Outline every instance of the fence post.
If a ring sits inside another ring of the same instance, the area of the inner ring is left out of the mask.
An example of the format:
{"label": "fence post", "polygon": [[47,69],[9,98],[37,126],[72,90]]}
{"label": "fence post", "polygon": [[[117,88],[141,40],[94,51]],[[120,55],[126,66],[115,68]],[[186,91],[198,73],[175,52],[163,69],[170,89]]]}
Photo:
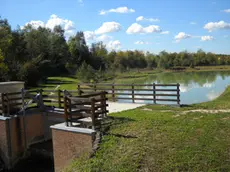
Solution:
{"label": "fence post", "polygon": [[43,90],[41,88],[39,91],[40,94],[39,101],[41,108],[44,108],[43,95]]}
{"label": "fence post", "polygon": [[112,85],[112,97],[114,103],[115,101],[115,97],[114,86],[114,82]]}
{"label": "fence post", "polygon": [[66,91],[64,91],[64,115],[66,126],[68,126],[68,115],[67,112],[68,114],[67,107],[67,100]]}
{"label": "fence post", "polygon": [[10,100],[8,94],[6,92],[5,96],[7,101],[7,114],[9,117],[10,113]]}
{"label": "fence post", "polygon": [[107,115],[106,108],[106,92],[103,92],[103,105],[104,117],[108,116]]}
{"label": "fence post", "polygon": [[154,82],[153,84],[153,99],[155,105],[156,103],[156,86]]}
{"label": "fence post", "polygon": [[61,107],[61,91],[62,90],[58,89],[58,105],[60,109]]}
{"label": "fence post", "polygon": [[72,112],[71,114],[72,108],[72,104],[71,106],[72,102],[71,99],[68,99],[68,103],[69,107],[68,109],[69,109],[68,115],[68,119],[71,127],[72,127]]}
{"label": "fence post", "polygon": [[79,83],[77,88],[78,90],[78,95],[81,96],[80,84]]}
{"label": "fence post", "polygon": [[134,103],[135,102],[134,99],[134,84],[132,82],[132,102]]}
{"label": "fence post", "polygon": [[177,104],[180,105],[180,85],[181,84],[177,83]]}
{"label": "fence post", "polygon": [[96,93],[96,83],[94,83],[93,88],[94,86],[94,90]]}
{"label": "fence post", "polygon": [[92,125],[92,129],[95,130],[95,100],[93,97],[91,100],[91,113]]}
{"label": "fence post", "polygon": [[2,113],[4,117],[6,112],[5,107],[5,93],[1,93],[2,105]]}

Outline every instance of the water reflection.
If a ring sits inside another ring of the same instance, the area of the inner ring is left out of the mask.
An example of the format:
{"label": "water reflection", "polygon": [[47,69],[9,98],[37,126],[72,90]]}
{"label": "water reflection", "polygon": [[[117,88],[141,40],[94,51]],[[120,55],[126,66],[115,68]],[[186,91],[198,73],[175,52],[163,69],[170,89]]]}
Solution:
{"label": "water reflection", "polygon": [[[230,83],[230,71],[222,71],[220,72],[189,72],[165,73],[153,75],[151,75],[147,76],[149,77],[136,79],[131,81],[127,79],[124,83],[137,83],[144,84],[159,83],[163,84],[176,83],[180,83],[181,99],[181,104],[189,104],[203,102],[215,99],[217,97],[221,94]],[[144,101],[138,101],[141,103],[148,103],[150,102]],[[123,103],[125,101],[123,100],[119,100]],[[130,102],[128,99],[126,102]],[[152,87],[148,87],[146,88],[150,88]],[[171,93],[173,92],[168,92]]]}

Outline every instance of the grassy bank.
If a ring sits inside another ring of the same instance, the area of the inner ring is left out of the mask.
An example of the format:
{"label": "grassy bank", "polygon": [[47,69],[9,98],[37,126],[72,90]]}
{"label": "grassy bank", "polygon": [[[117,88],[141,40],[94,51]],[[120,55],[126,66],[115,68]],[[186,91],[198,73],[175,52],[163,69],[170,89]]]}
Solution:
{"label": "grassy bank", "polygon": [[99,149],[93,157],[89,159],[84,157],[74,160],[72,164],[66,171],[154,171],[230,171],[230,157],[229,153],[230,139],[230,113],[207,111],[204,112],[200,111],[193,112],[188,110],[195,109],[230,109],[230,105],[229,101],[230,95],[230,87],[228,87],[220,97],[213,101],[205,103],[193,105],[189,107],[178,108],[166,106],[158,106],[150,105],[132,110],[119,113],[109,114],[113,119],[109,128],[103,138]]}

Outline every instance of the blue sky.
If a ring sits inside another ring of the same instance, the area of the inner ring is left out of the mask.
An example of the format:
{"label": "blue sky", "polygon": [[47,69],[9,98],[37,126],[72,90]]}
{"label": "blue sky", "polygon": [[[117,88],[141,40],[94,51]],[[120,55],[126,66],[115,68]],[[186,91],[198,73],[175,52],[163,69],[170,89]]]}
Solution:
{"label": "blue sky", "polygon": [[22,0],[18,1],[14,0],[1,0],[0,14],[2,18],[7,18],[13,29],[18,25],[22,27],[29,23],[33,23],[35,28],[40,25],[52,29],[55,24],[61,24],[66,31],[66,39],[78,31],[84,31],[87,39],[88,43],[99,41],[103,41],[109,48],[119,50],[136,49],[158,53],[163,50],[171,52],[177,52],[185,50],[191,51],[195,51],[200,48],[206,51],[221,53],[230,54],[230,0],[65,0]]}

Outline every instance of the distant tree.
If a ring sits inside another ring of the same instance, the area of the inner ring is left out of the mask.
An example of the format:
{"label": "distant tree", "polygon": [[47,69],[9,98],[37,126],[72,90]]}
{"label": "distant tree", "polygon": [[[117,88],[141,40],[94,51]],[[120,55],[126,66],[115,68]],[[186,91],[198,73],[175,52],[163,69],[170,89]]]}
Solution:
{"label": "distant tree", "polygon": [[101,42],[97,42],[99,43],[93,43],[90,49],[90,58],[89,65],[90,63],[92,67],[97,70],[105,70],[106,66],[106,57],[108,53],[108,52],[105,45]]}
{"label": "distant tree", "polygon": [[82,32],[76,32],[78,33],[74,36],[69,38],[68,43],[69,51],[71,55],[70,62],[79,66],[85,61],[87,63],[89,63],[89,50],[85,40],[84,33]]}

